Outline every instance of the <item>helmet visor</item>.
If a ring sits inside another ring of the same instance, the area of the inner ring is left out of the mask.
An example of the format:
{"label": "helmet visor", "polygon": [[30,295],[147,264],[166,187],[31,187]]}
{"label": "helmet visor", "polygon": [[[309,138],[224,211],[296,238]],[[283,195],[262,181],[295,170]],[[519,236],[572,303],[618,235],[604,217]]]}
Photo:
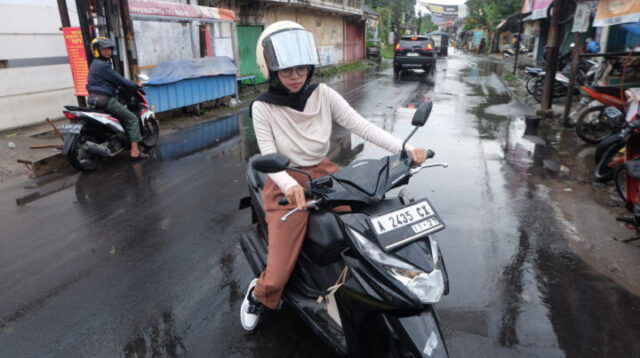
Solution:
{"label": "helmet visor", "polygon": [[276,71],[297,66],[310,65],[319,65],[318,54],[313,35],[309,31],[297,30],[288,30],[274,33],[263,40],[264,54],[265,59],[268,69],[272,71]]}

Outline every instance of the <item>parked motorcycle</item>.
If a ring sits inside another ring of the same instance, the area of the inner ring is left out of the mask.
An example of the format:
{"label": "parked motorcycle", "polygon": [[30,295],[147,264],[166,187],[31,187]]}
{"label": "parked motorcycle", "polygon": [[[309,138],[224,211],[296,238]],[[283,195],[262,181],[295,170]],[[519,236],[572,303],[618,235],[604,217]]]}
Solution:
{"label": "parked motorcycle", "polygon": [[[408,183],[409,179],[425,168],[447,166],[439,163],[425,164],[413,169],[411,155],[406,149],[400,154],[391,155],[377,160],[358,160],[337,173],[315,179],[309,178],[307,195],[310,200],[307,205],[312,211],[309,216],[307,234],[294,271],[283,294],[283,302],[290,305],[323,341],[337,353],[354,357],[449,357],[442,335],[439,318],[434,306],[449,291],[448,277],[443,258],[433,234],[445,228],[445,224],[426,198],[413,199],[404,190],[396,197],[386,197],[387,192]],[[278,153],[251,157],[246,168],[250,195],[241,202],[241,208],[251,207],[257,231],[242,234],[241,247],[256,277],[265,269],[268,243],[267,227],[261,194],[268,173],[290,170],[301,171],[289,167],[289,160]],[[407,139],[426,123],[433,104],[429,101],[421,105],[413,117],[412,124],[416,127]],[[337,213],[331,209],[341,205],[349,205],[352,211]],[[317,301],[318,297],[329,297],[326,307]],[[283,220],[296,213],[295,209],[284,216]],[[428,159],[435,155],[429,150]]]}
{"label": "parked motorcycle", "polygon": [[[595,62],[581,57],[578,62],[576,72],[576,83],[579,85],[590,84],[595,80],[597,73],[596,69],[598,64]],[[562,67],[562,71],[557,71],[555,75],[555,79],[553,87],[553,98],[563,97],[567,95],[570,81],[569,76],[571,72],[570,63]],[[527,84],[527,89],[534,97],[538,102],[542,102],[542,97],[546,73],[545,71],[539,71],[536,75],[536,79]],[[574,85],[574,91],[578,90]],[[532,90],[528,90],[530,86]]]}
{"label": "parked motorcycle", "polygon": [[604,115],[604,111],[608,106],[612,106],[620,110],[624,109],[625,100],[618,97],[620,90],[618,87],[600,87],[584,85],[580,87],[582,98],[575,112],[577,112],[576,125],[576,132],[578,136],[587,143],[598,144],[607,137],[620,131],[624,122],[623,120],[612,121],[609,116]]}
{"label": "parked motorcycle", "polygon": [[[58,128],[64,136],[63,155],[67,155],[72,166],[76,169],[82,171],[92,171],[96,169],[104,157],[111,157],[130,148],[131,144],[125,129],[115,117],[103,110],[72,106],[65,106],[64,115],[71,121]],[[132,90],[126,89],[119,89],[118,94],[120,102],[126,105],[129,110],[139,118],[139,126],[143,140],[139,143],[146,148],[152,148],[157,144],[159,136],[159,126],[154,114],[145,98],[145,93],[142,88]]]}
{"label": "parked motorcycle", "polygon": [[616,168],[625,163],[625,160],[634,159],[635,145],[631,145],[632,152],[629,157],[623,149],[628,146],[629,141],[636,143],[634,139],[640,130],[640,121],[637,120],[640,103],[640,91],[629,90],[626,92],[629,99],[628,103],[625,109],[627,114],[623,114],[618,108],[612,107],[608,107],[602,111],[607,121],[618,122],[623,122],[621,131],[604,139],[596,148],[595,157],[596,164],[595,176],[598,181],[605,182],[613,179]]}

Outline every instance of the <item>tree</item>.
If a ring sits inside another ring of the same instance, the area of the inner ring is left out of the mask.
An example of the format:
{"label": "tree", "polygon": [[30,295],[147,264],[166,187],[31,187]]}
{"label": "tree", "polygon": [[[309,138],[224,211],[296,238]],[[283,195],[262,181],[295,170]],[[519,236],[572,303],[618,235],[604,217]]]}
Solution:
{"label": "tree", "polygon": [[[519,11],[522,5],[522,0],[467,0],[466,3],[468,10],[467,20],[462,30],[465,31],[480,27],[481,28],[486,28],[490,39],[493,39],[493,34],[495,28],[501,20],[510,16]],[[487,48],[491,48],[490,44]]]}
{"label": "tree", "polygon": [[[365,3],[376,10],[381,16],[386,31],[393,29],[395,37],[396,44],[402,34],[402,28],[407,25],[414,23],[415,15],[415,10],[416,0],[365,0]],[[384,17],[382,12],[385,12],[385,15],[392,17],[391,21]],[[388,9],[390,12],[384,11]]]}

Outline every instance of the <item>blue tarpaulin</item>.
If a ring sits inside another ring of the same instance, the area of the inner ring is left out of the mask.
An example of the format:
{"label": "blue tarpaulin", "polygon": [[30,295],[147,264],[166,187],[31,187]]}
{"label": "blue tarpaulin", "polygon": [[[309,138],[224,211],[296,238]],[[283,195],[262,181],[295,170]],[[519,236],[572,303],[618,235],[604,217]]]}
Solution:
{"label": "blue tarpaulin", "polygon": [[223,75],[236,75],[237,71],[237,67],[232,59],[226,56],[216,56],[212,57],[206,57],[195,59],[160,62],[149,76],[148,85],[159,85],[177,82],[185,79]]}
{"label": "blue tarpaulin", "polygon": [[622,24],[621,27],[625,29],[627,31],[637,36],[640,36],[640,23],[632,23],[628,24]]}

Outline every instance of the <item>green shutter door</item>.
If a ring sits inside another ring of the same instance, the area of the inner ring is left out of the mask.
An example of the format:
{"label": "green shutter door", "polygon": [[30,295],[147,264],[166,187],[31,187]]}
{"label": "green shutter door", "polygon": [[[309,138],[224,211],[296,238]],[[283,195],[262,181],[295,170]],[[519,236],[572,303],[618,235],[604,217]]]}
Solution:
{"label": "green shutter door", "polygon": [[256,47],[258,39],[264,27],[261,26],[238,25],[237,28],[239,55],[240,75],[255,75],[256,83],[263,83],[265,81],[258,68],[256,60]]}

